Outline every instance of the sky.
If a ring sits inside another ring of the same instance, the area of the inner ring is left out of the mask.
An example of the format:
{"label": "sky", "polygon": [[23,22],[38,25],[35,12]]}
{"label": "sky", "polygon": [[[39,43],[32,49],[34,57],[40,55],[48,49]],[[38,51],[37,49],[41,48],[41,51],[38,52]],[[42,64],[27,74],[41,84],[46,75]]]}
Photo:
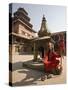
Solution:
{"label": "sky", "polygon": [[30,22],[33,26],[33,29],[38,32],[40,29],[43,15],[45,15],[45,17],[47,21],[47,25],[48,31],[52,32],[50,33],[56,32],[65,31],[66,29],[65,30],[66,26],[66,7],[64,6],[48,5],[44,5],[34,4],[29,4],[17,3],[13,3],[12,6],[12,12],[13,14],[16,10],[17,11],[18,8],[21,7],[25,9],[28,13],[28,15],[30,18],[31,19]]}

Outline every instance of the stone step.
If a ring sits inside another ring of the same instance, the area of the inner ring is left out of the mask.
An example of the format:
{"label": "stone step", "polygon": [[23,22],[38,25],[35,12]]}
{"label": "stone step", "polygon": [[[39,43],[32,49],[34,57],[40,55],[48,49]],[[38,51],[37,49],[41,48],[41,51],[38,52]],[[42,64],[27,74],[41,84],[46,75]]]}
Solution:
{"label": "stone step", "polygon": [[43,71],[44,71],[44,64],[42,63],[30,61],[25,62],[23,63],[23,67],[25,67],[36,70]]}

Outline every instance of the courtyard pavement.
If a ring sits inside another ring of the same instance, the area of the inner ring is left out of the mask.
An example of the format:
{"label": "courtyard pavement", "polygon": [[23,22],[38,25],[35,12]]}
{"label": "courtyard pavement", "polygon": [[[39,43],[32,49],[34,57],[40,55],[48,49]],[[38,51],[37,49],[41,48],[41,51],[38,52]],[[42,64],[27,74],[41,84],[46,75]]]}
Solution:
{"label": "courtyard pavement", "polygon": [[61,75],[56,75],[52,78],[44,80],[46,81],[41,81],[41,75],[45,74],[44,73],[40,71],[34,70],[27,68],[25,68],[22,66],[23,62],[30,60],[34,59],[33,58],[33,56],[31,55],[18,55],[20,56],[16,55],[18,56],[14,55],[13,58],[13,68],[12,77],[13,85],[16,86],[32,85],[45,85],[58,84],[62,84],[66,83],[66,57],[64,57],[64,59],[62,61],[63,70]]}

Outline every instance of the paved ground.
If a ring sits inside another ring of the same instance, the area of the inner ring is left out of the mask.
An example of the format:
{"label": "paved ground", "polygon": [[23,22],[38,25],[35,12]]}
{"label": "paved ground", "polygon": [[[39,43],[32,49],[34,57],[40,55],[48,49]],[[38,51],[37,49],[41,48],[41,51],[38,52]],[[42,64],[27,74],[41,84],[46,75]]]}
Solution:
{"label": "paved ground", "polygon": [[14,59],[13,62],[14,60],[13,65],[13,73],[12,71],[13,78],[13,82],[15,86],[28,85],[41,85],[54,84],[61,84],[66,83],[66,57],[64,57],[64,59],[62,63],[63,67],[63,70],[61,75],[54,76],[53,78],[47,79],[45,81],[41,81],[41,75],[43,75],[43,73],[39,71],[34,70],[27,68],[22,67],[22,63],[25,61],[27,61],[34,58],[33,57],[32,55],[27,55],[25,56],[24,54],[23,56],[19,56],[21,57],[17,56],[19,57],[15,56],[12,58]]}

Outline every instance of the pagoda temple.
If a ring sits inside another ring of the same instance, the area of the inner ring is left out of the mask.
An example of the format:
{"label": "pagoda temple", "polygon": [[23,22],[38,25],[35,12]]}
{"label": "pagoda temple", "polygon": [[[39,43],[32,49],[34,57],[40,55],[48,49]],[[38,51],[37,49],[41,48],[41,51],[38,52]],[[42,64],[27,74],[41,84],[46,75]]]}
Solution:
{"label": "pagoda temple", "polygon": [[24,54],[28,54],[33,52],[33,47],[31,43],[30,44],[31,39],[35,37],[35,33],[37,33],[33,30],[33,26],[30,22],[30,17],[28,15],[27,11],[23,8],[18,8],[16,12],[13,13],[14,17],[13,15],[11,22],[12,21],[10,24],[11,27],[10,28],[9,33],[10,31],[9,37],[10,41],[9,39],[9,46],[10,54],[18,55],[22,54],[20,55]]}
{"label": "pagoda temple", "polygon": [[38,57],[38,54],[41,53],[42,59],[44,57],[48,50],[48,43],[51,42],[53,43],[54,42],[51,37],[51,33],[49,32],[48,31],[46,23],[47,22],[45,16],[44,18],[44,14],[43,16],[41,26],[41,27],[38,33],[38,37],[34,39],[34,61],[36,61]]}

